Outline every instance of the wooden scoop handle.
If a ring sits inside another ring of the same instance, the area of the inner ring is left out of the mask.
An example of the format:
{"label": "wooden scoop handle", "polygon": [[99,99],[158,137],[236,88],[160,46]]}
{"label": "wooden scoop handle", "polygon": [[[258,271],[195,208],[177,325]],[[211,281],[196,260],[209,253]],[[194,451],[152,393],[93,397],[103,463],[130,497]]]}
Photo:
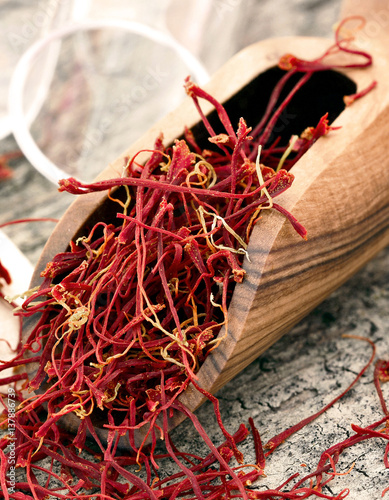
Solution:
{"label": "wooden scoop handle", "polygon": [[389,4],[387,0],[345,0],[342,4],[340,19],[343,19],[349,16],[362,16],[366,21],[365,25],[361,28],[360,32],[356,34],[359,46],[363,45],[363,49],[369,51],[373,45],[382,44],[388,41],[389,37]]}
{"label": "wooden scoop handle", "polygon": [[349,16],[359,15],[364,17],[369,21],[373,19],[380,23],[381,15],[386,19],[386,23],[389,23],[389,6],[387,0],[345,0],[342,2],[340,19]]}

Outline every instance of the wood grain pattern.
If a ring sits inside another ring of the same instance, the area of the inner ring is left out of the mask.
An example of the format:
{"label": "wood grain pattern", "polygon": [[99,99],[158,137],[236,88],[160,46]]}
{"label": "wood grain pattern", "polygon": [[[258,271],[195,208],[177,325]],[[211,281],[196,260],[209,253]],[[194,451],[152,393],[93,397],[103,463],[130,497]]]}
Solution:
{"label": "wood grain pattern", "polygon": [[[245,261],[246,280],[236,286],[229,310],[229,327],[226,338],[218,349],[209,356],[198,373],[200,386],[214,393],[238,373],[372,258],[389,243],[389,161],[385,146],[389,143],[388,110],[389,90],[388,77],[389,51],[385,29],[378,24],[379,35],[369,38],[367,50],[380,62],[365,70],[350,70],[346,74],[362,89],[375,79],[380,83],[372,92],[343,111],[333,125],[343,127],[339,131],[319,140],[294,168],[295,181],[291,189],[278,198],[277,202],[291,212],[308,229],[308,241],[301,240],[287,221],[278,212],[267,212],[253,232],[248,249],[251,262]],[[259,74],[274,66],[287,47],[287,51],[308,60],[319,55],[330,45],[328,40],[309,38],[283,38],[261,42],[247,48],[230,60],[214,77],[207,87],[208,91],[223,103]],[[44,249],[33,278],[34,286],[39,282],[39,274],[45,264],[57,253],[66,249],[71,238],[80,231],[86,219],[97,210],[104,211],[105,193],[97,193],[79,197],[64,215]],[[156,136],[163,130],[166,144],[181,136],[185,125],[192,127],[198,120],[197,113],[189,100],[157,124],[122,156],[104,170],[98,179],[120,176],[126,157],[152,145]],[[201,403],[202,397],[190,387],[181,399],[192,411]],[[378,1],[374,4],[375,12],[386,7],[386,3]]]}

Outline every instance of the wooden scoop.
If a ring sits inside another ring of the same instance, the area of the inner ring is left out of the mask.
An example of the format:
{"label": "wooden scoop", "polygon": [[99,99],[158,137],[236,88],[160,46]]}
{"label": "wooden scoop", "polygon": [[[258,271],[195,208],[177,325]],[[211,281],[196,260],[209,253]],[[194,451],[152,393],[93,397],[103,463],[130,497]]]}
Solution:
{"label": "wooden scoop", "polygon": [[[308,230],[308,241],[302,241],[285,218],[275,211],[265,211],[263,218],[253,231],[248,249],[251,262],[245,261],[246,279],[236,286],[229,309],[229,326],[226,339],[208,357],[198,373],[200,385],[213,394],[255,359],[389,243],[389,160],[386,148],[389,143],[389,36],[386,25],[389,21],[388,2],[376,0],[345,4],[341,18],[350,13],[364,15],[368,21],[361,33],[362,48],[373,55],[374,61],[372,68],[348,70],[342,80],[363,89],[374,80],[379,81],[376,88],[342,112],[333,124],[342,128],[319,140],[293,168],[295,179],[292,187],[276,201],[292,213]],[[305,59],[313,59],[321,55],[331,43],[327,39],[294,37],[266,40],[244,49],[215,74],[206,89],[221,102],[229,104],[238,118],[251,111],[255,106],[251,83],[260,75],[266,78],[268,70],[276,66],[280,56],[288,52]],[[41,282],[39,274],[54,255],[67,249],[70,240],[81,233],[86,221],[106,217],[106,193],[100,192],[81,196],[73,203],[58,224],[43,251],[32,280],[33,287]],[[140,150],[150,148],[162,130],[167,145],[183,134],[184,126],[193,127],[200,119],[189,97],[182,105],[154,126],[124,154],[102,172],[98,180],[121,176],[125,157],[130,157]],[[190,386],[180,399],[193,411],[202,401],[202,396]],[[324,78],[324,87],[328,89],[337,83],[324,72],[317,77]],[[68,418],[68,427],[77,426],[76,419]],[[256,97],[261,100],[261,89],[256,89]],[[334,94],[339,94],[339,89],[334,88]],[[30,327],[26,325],[25,336]]]}

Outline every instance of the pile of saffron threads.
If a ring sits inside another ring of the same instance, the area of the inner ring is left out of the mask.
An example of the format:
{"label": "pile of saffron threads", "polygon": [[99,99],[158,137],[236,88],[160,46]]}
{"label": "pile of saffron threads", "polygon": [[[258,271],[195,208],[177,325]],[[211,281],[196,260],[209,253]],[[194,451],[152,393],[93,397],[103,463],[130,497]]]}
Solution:
{"label": "pile of saffron threads", "polygon": [[[316,125],[295,136],[285,148],[268,142],[278,118],[292,98],[316,71],[338,67],[324,61],[336,52],[345,52],[359,60],[341,67],[365,67],[371,64],[371,56],[348,47],[351,40],[341,36],[342,22],[336,32],[335,43],[322,57],[310,62],[286,55],[279,65],[288,71],[275,87],[264,115],[253,131],[241,118],[236,131],[222,105],[188,79],[185,84],[217,151],[202,150],[189,130],[184,138],[165,148],[162,136],[157,139],[148,161],[144,165],[137,162],[137,155],[128,161],[125,177],[88,184],[70,178],[60,182],[60,190],[77,194],[110,189],[110,199],[117,202],[118,212],[111,220],[98,222],[82,237],[70,243],[70,250],[55,257],[42,274],[43,284],[27,298],[18,314],[23,317],[37,315],[36,326],[13,360],[2,364],[1,370],[36,363],[37,369],[33,377],[18,373],[0,380],[1,384],[13,384],[20,403],[16,413],[14,438],[4,437],[0,442],[0,497],[18,500],[39,500],[50,497],[72,499],[133,499],[306,498],[312,495],[323,498],[345,498],[347,491],[335,497],[322,494],[322,487],[336,475],[335,466],[344,444],[328,455],[315,472],[292,487],[289,480],[274,491],[255,491],[251,485],[264,474],[265,458],[258,431],[251,419],[250,424],[256,452],[256,463],[248,466],[237,446],[250,433],[243,423],[233,436],[224,428],[216,398],[198,386],[196,373],[207,355],[223,341],[217,336],[222,327],[228,328],[228,306],[235,284],[244,280],[243,260],[248,257],[249,236],[263,209],[275,209],[285,215],[302,238],[306,236],[305,228],[289,213],[272,200],[292,185],[293,175],[288,171],[317,139],[332,130],[325,115]],[[179,395],[191,384],[213,403],[216,417],[225,440],[219,447],[211,441],[195,415],[180,402]],[[178,451],[168,434],[169,422],[173,411],[181,412],[190,419],[210,451],[206,458]],[[201,110],[200,98],[213,103],[225,131],[217,135]],[[11,485],[7,479],[9,468],[7,456],[10,445],[17,458],[17,468],[26,472],[23,479]],[[159,459],[169,457],[177,464],[178,472],[164,479],[159,478]],[[318,416],[320,412],[268,442],[269,454],[291,434]],[[78,417],[79,425],[75,436],[61,429],[61,422],[68,414]],[[290,76],[301,72],[299,81],[285,98],[279,103],[281,93]],[[107,441],[102,442],[93,426],[96,419],[105,422]],[[375,86],[375,81],[369,88],[348,98],[348,104]],[[164,440],[166,453],[158,453],[156,447],[159,440]],[[131,470],[134,464],[143,468],[144,479]],[[26,398],[21,391],[27,388],[38,392]],[[142,430],[145,437],[140,445],[136,438]],[[85,459],[82,452],[90,452],[95,460]],[[119,448],[124,439],[128,442],[126,452]],[[40,465],[42,458],[50,461],[50,467]],[[377,423],[364,433],[376,433]],[[6,408],[2,415],[7,426]]]}

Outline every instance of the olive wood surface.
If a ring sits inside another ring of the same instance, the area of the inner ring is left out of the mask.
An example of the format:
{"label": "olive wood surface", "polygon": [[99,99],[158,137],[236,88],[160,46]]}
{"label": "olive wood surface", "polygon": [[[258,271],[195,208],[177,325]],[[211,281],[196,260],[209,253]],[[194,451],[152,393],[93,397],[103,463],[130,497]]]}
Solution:
{"label": "olive wood surface", "polygon": [[[316,143],[293,168],[295,181],[289,190],[277,198],[277,202],[292,213],[308,230],[308,241],[301,240],[285,217],[274,211],[264,211],[262,221],[254,228],[248,248],[250,262],[245,258],[244,267],[247,273],[244,282],[236,286],[229,309],[228,333],[219,348],[210,354],[198,372],[199,384],[213,394],[287,332],[316,306],[364,265],[389,243],[389,163],[386,146],[389,142],[388,110],[389,96],[389,35],[377,16],[382,8],[387,8],[386,2],[377,0],[367,5],[344,5],[342,16],[349,12],[366,15],[368,25],[374,23],[373,35],[363,37],[363,49],[372,54],[376,62],[371,68],[342,71],[362,90],[374,80],[379,83],[374,90],[345,109],[331,125],[342,127]],[[205,89],[222,103],[242,89],[258,75],[277,65],[280,56],[288,52],[305,59],[312,59],[321,55],[333,41],[319,38],[292,37],[267,40],[248,47],[235,56],[217,72]],[[103,216],[106,193],[94,193],[78,197],[61,219],[45,247],[35,270],[31,285],[39,284],[41,271],[54,255],[67,249],[70,240],[81,232],[86,220],[97,213]],[[156,124],[139,140],[99,175],[97,181],[120,176],[127,159],[140,150],[150,148],[159,133],[163,132],[166,145],[183,134],[184,126],[192,127],[200,119],[189,97],[183,104]],[[190,386],[180,399],[192,410],[200,406],[203,397]],[[77,427],[76,417],[68,417],[68,427]],[[172,426],[177,425],[182,417],[178,415]],[[27,323],[24,330],[26,336],[31,326]],[[211,106],[203,106],[206,112],[211,111]]]}

